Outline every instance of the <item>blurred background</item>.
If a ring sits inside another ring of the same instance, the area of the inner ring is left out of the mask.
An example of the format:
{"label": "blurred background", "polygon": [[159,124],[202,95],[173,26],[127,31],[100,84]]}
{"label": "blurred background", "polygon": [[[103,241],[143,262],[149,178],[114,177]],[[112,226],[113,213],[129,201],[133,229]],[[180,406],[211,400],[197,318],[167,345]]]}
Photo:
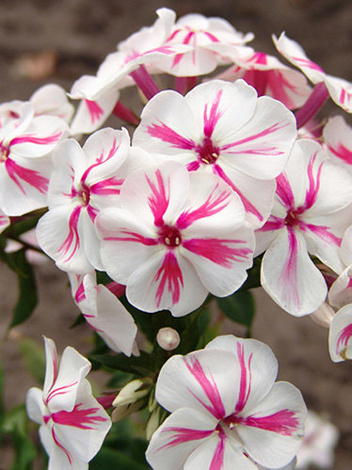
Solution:
{"label": "blurred background", "polygon": [[[352,0],[178,0],[150,1],[130,0],[0,0],[0,103],[16,99],[26,100],[38,87],[50,82],[61,84],[68,92],[74,81],[84,74],[94,74],[106,55],[115,50],[117,43],[142,27],[151,25],[156,19],[155,10],[163,6],[174,9],[179,17],[192,12],[225,18],[241,32],[255,32],[255,39],[251,45],[260,51],[275,54],[270,34],[279,35],[283,31],[301,44],[310,58],[316,62],[328,73],[352,81]],[[352,466],[352,363],[333,364],[328,356],[327,340],[328,332],[307,318],[297,319],[282,311],[258,288],[256,292],[257,312],[253,333],[254,337],[265,342],[274,350],[280,365],[280,379],[288,380],[300,388],[309,408],[324,415],[338,427],[341,434],[336,454],[334,470],[350,470]],[[60,351],[68,345],[74,346],[83,354],[90,349],[89,330],[84,325],[74,330],[68,330],[78,313],[71,299],[66,275],[58,271],[53,262],[36,267],[40,303],[33,316],[24,324],[14,329],[2,346],[2,352],[5,372],[5,406],[9,407],[24,401],[27,389],[37,384],[24,366],[25,352],[19,346],[23,338],[30,338],[42,345],[42,334],[54,339]],[[16,277],[4,266],[0,267],[0,332],[2,340],[11,318],[11,312],[16,301],[17,285]],[[0,469],[9,469],[11,453],[10,444],[5,440],[1,455]],[[236,334],[242,334],[241,329],[229,324],[227,331]],[[333,114],[343,114],[338,108],[331,106],[328,110]]]}

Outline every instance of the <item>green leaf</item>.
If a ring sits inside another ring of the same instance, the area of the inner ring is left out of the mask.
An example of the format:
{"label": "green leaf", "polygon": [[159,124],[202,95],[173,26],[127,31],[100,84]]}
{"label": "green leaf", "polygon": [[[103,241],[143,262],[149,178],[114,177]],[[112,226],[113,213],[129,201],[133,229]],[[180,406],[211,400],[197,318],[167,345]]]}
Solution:
{"label": "green leaf", "polygon": [[31,265],[27,261],[25,255],[25,250],[22,249],[14,253],[8,254],[9,266],[18,276],[19,294],[18,300],[14,310],[12,320],[9,327],[10,328],[20,324],[30,317],[38,303],[36,284],[34,273]]}
{"label": "green leaf", "polygon": [[250,330],[255,314],[255,302],[252,294],[248,291],[238,291],[230,296],[223,298],[217,299],[218,306],[225,315],[232,320],[245,326]]}
{"label": "green leaf", "polygon": [[143,351],[142,350],[139,357],[134,356],[128,357],[123,354],[122,353],[114,356],[110,355],[98,355],[96,354],[89,356],[89,360],[95,361],[109,368],[125,372],[132,373],[142,376],[150,375],[154,375],[157,371],[155,362],[149,354]]}
{"label": "green leaf", "polygon": [[13,408],[6,414],[4,422],[4,432],[12,436],[15,452],[15,457],[10,470],[32,470],[32,464],[36,456],[36,449],[28,434],[28,419],[24,403]]}
{"label": "green leaf", "polygon": [[90,462],[89,469],[92,470],[132,470],[148,470],[150,467],[146,464],[139,463],[134,459],[126,455],[120,451],[115,450],[107,447],[103,447],[94,459]]}
{"label": "green leaf", "polygon": [[38,382],[40,384],[44,383],[46,362],[44,347],[40,346],[34,341],[27,338],[20,341],[19,345],[19,349],[21,354],[23,358],[27,369]]}

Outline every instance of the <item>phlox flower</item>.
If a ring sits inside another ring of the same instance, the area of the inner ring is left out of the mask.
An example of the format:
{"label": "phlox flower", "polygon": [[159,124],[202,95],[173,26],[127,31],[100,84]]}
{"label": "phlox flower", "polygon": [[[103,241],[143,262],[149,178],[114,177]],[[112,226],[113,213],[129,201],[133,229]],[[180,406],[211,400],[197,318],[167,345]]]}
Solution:
{"label": "phlox flower", "polygon": [[326,74],[322,68],[314,62],[309,59],[300,45],[296,42],[286,37],[285,33],[282,33],[278,40],[274,34],[273,39],[274,43],[278,51],[290,62],[301,70],[313,84],[324,83],[328,94],[337,105],[341,107],[346,111],[350,113],[352,112],[352,83],[340,78],[339,78]]}
{"label": "phlox flower", "polygon": [[270,468],[282,467],[290,462],[298,451],[303,434],[303,427],[306,411],[302,396],[297,388],[286,382],[275,382],[278,369],[276,358],[268,346],[258,341],[250,339],[242,339],[229,335],[217,338],[208,344],[205,349],[193,352],[185,356],[177,355],[170,358],[161,369],[156,386],[156,398],[160,405],[172,413],[153,435],[146,453],[147,460],[153,469],[186,470],[201,468],[215,470],[231,470],[235,468],[243,470],[256,470],[258,464]]}
{"label": "phlox flower", "polygon": [[26,401],[28,416],[40,425],[39,433],[41,441],[49,457],[49,463],[48,470],[87,470],[89,462],[98,452],[111,425],[110,418],[98,402],[92,395],[91,386],[85,378],[90,369],[91,364],[73,348],[67,347],[64,351],[59,366],[55,344],[51,339],[44,338],[46,354],[46,373],[43,391],[35,387],[29,390]]}
{"label": "phlox flower", "polygon": [[228,22],[222,18],[212,17],[208,18],[200,14],[188,14],[178,19],[173,26],[169,36],[166,41],[166,45],[182,45],[192,46],[191,50],[180,53],[171,58],[164,57],[155,65],[167,73],[181,77],[186,77],[202,75],[212,72],[217,66],[228,62],[216,51],[210,46],[219,45],[228,48],[235,54],[241,54],[241,47],[247,42],[253,39],[254,35],[251,32],[245,35],[238,31]]}
{"label": "phlox flower", "polygon": [[105,286],[101,284],[97,285],[95,272],[84,275],[69,274],[73,299],[87,322],[105,341],[108,346],[115,352],[122,352],[130,357],[133,349],[136,352],[135,340],[137,332],[137,327],[133,318],[116,296]]}
{"label": "phlox flower", "polygon": [[253,231],[245,222],[244,208],[239,198],[228,185],[215,175],[187,171],[183,165],[169,161],[158,167],[137,171],[127,177],[121,190],[119,208],[111,207],[99,212],[96,224],[101,241],[101,255],[105,270],[115,281],[126,286],[126,295],[131,304],[144,311],[152,312],[169,308],[174,316],[185,315],[201,305],[209,292],[221,297],[229,295],[239,288],[247,277],[246,270],[252,265]]}
{"label": "phlox flower", "polygon": [[99,241],[95,231],[94,222],[97,214],[103,207],[116,204],[124,178],[134,168],[145,165],[147,160],[143,152],[135,148],[130,155],[130,145],[128,132],[124,130],[119,131],[108,128],[99,131],[89,137],[82,149],[75,139],[69,139],[62,144],[53,157],[54,163],[54,168],[50,181],[48,196],[49,211],[40,219],[37,228],[37,235],[39,244],[46,253],[56,261],[57,266],[61,269],[79,274],[89,273],[94,268],[103,269],[99,252]]}
{"label": "phlox flower", "polygon": [[340,257],[340,247],[344,231],[351,221],[350,202],[351,176],[327,158],[318,143],[308,140],[300,140],[295,145],[289,160],[283,173],[277,177],[277,185],[276,198],[271,216],[262,228],[256,232],[257,240],[256,254],[266,251],[262,260],[261,275],[261,283],[270,296],[284,309],[294,315],[299,316],[314,312],[323,303],[327,293],[327,287],[323,276],[310,258],[309,254],[315,256],[338,274],[344,267]]}
{"label": "phlox flower", "polygon": [[141,122],[135,131],[132,144],[141,146],[164,160],[174,160],[184,164],[189,171],[200,171],[215,174],[228,184],[240,196],[245,208],[248,220],[256,227],[262,225],[269,215],[272,206],[275,187],[274,178],[283,170],[297,134],[294,116],[282,103],[265,96],[258,98],[255,89],[241,80],[231,83],[218,80],[214,80],[197,86],[184,97],[175,91],[168,90],[159,93],[147,103],[141,115]]}
{"label": "phlox flower", "polygon": [[[74,110],[73,105],[69,103],[65,90],[61,87],[55,84],[48,84],[41,87],[33,93],[29,100],[33,107],[34,112],[34,116],[55,116],[60,118],[69,123]],[[16,100],[11,102],[0,104],[0,121],[3,125],[10,120],[19,118],[21,114],[21,107],[24,102],[22,101]]]}
{"label": "phlox flower", "polygon": [[304,75],[303,74],[284,65],[277,58],[261,52],[255,52],[254,49],[249,56],[241,59],[240,57],[229,55],[235,64],[224,72],[216,77],[220,79],[230,81],[234,81],[238,79],[243,78],[247,83],[255,88],[259,96],[267,95],[282,102],[288,109],[295,109],[303,105],[310,94],[311,90]]}
{"label": "phlox flower", "polygon": [[18,103],[16,115],[2,122],[0,117],[0,185],[2,189],[0,195],[0,208],[7,216],[19,216],[47,205],[47,193],[50,174],[52,169],[51,154],[67,134],[67,125],[65,121],[55,116],[42,115],[35,116],[33,105],[29,102]]}
{"label": "phlox flower", "polygon": [[339,433],[335,425],[312,411],[309,411],[305,423],[305,433],[302,444],[297,455],[297,462],[296,466],[297,470],[310,468],[309,465],[314,465],[314,468],[327,469],[332,469],[334,460],[334,451],[339,437]]}

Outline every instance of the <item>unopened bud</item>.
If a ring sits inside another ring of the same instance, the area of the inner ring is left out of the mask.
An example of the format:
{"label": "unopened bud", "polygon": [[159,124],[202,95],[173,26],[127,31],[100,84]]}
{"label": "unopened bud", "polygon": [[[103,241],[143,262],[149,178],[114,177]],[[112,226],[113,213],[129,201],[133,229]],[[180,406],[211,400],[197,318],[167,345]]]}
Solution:
{"label": "unopened bud", "polygon": [[140,409],[142,407],[142,403],[141,401],[139,402],[134,402],[134,403],[121,406],[119,406],[113,410],[112,415],[111,417],[113,422],[118,422],[124,419]]}
{"label": "unopened bud", "polygon": [[146,427],[146,440],[150,440],[155,431],[157,430],[160,425],[160,419],[161,409],[158,405],[157,409],[156,407],[151,414]]}
{"label": "unopened bud", "polygon": [[165,327],[163,328],[162,328],[158,331],[156,339],[159,346],[163,349],[167,351],[171,351],[175,349],[179,346],[180,342],[180,338],[179,333],[174,329],[169,327]]}
{"label": "unopened bud", "polygon": [[113,407],[118,407],[128,405],[134,403],[143,398],[149,393],[152,383],[151,379],[145,379],[143,380],[139,379],[135,379],[127,384],[119,393],[116,397],[113,403]]}

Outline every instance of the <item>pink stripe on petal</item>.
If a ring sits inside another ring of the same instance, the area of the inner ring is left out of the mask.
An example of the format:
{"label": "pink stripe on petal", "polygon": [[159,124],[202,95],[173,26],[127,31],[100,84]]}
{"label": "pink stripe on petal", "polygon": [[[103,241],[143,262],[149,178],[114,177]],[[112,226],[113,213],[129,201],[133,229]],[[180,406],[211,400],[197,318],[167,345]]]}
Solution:
{"label": "pink stripe on petal", "polygon": [[222,429],[220,425],[217,429],[219,432],[219,440],[215,449],[213,457],[210,465],[209,470],[222,470],[223,468],[224,463],[225,447],[225,441],[226,435]]}
{"label": "pink stripe on petal", "polygon": [[26,168],[19,165],[14,161],[9,158],[5,162],[5,166],[9,176],[19,188],[21,192],[25,195],[27,194],[20,180],[24,181],[34,188],[38,190],[39,193],[43,194],[47,194],[49,180],[46,178],[40,175],[37,171]]}
{"label": "pink stripe on petal", "polygon": [[[69,233],[63,244],[62,244],[58,250],[59,254],[61,254],[65,257],[64,261],[66,262],[72,259],[72,258],[78,249],[80,245],[80,241],[78,231],[78,223],[82,206],[76,206],[73,210],[70,216],[69,221]],[[69,254],[70,250],[72,252]]]}
{"label": "pink stripe on petal", "polygon": [[136,232],[129,231],[125,230],[122,230],[121,233],[123,235],[128,235],[126,236],[104,237],[104,240],[109,241],[116,241],[135,242],[140,243],[147,246],[153,246],[158,244],[159,242],[158,240],[146,237]]}
{"label": "pink stripe on petal", "polygon": [[320,226],[312,224],[308,224],[303,222],[300,222],[300,229],[304,232],[310,231],[323,240],[324,242],[335,245],[339,247],[340,247],[341,243],[342,243],[342,239],[338,237],[329,231],[330,227],[326,226]]}
{"label": "pink stripe on petal", "polygon": [[159,307],[164,293],[165,287],[172,295],[172,300],[173,304],[179,303],[180,298],[180,286],[184,287],[183,278],[182,272],[178,264],[176,256],[171,252],[167,252],[163,260],[162,265],[154,277],[154,281],[159,283],[156,294],[157,306]]}
{"label": "pink stripe on petal", "polygon": [[300,67],[306,67],[312,70],[318,71],[324,73],[324,70],[318,65],[312,61],[306,58],[294,57],[291,58],[298,63]]}
{"label": "pink stripe on petal", "polygon": [[279,279],[279,283],[282,291],[282,295],[288,303],[294,302],[299,309],[300,303],[298,291],[298,280],[297,278],[298,274],[297,270],[298,266],[298,242],[294,230],[288,228],[288,241],[289,245],[288,250],[288,255],[285,261],[281,272],[281,276]]}
{"label": "pink stripe on petal", "polygon": [[88,111],[90,115],[91,123],[93,124],[98,120],[99,120],[104,113],[104,112],[97,102],[85,99],[84,101],[87,107]]}
{"label": "pink stripe on petal", "polygon": [[231,200],[231,193],[227,190],[223,190],[220,194],[216,194],[218,187],[218,183],[202,205],[197,208],[193,210],[188,210],[181,213],[177,220],[176,225],[178,229],[184,229],[188,227],[196,221],[205,218],[210,217],[218,213],[227,207]]}
{"label": "pink stripe on petal", "polygon": [[[79,303],[86,299],[85,290],[84,291],[83,281],[83,277],[82,280],[77,289],[74,298],[76,303]],[[79,277],[81,277],[80,275]]]}
{"label": "pink stripe on petal", "polygon": [[168,432],[175,433],[175,436],[171,438],[167,443],[157,449],[157,451],[167,448],[183,444],[188,442],[207,438],[209,436],[215,431],[211,430],[200,430],[178,427],[169,427],[167,426],[161,430],[164,433]]}
{"label": "pink stripe on petal", "polygon": [[212,136],[214,130],[217,123],[221,117],[223,113],[219,109],[220,101],[222,96],[223,90],[219,90],[216,95],[215,99],[211,106],[209,113],[208,112],[208,104],[205,104],[203,115],[204,125],[204,135],[209,138]]}
{"label": "pink stripe on petal", "polygon": [[[225,145],[220,149],[221,151],[230,149],[231,148],[251,142],[262,138],[286,127],[287,123],[282,124],[276,123],[271,126],[258,133],[253,135]],[[280,155],[284,153],[280,151],[275,151],[276,147],[272,147],[268,148],[264,146],[262,149],[258,148],[258,149],[245,150],[238,153],[257,154],[267,154],[269,151],[271,155]]]}
{"label": "pink stripe on petal", "polygon": [[54,397],[68,393],[72,387],[76,386],[78,383],[76,380],[75,382],[52,390],[48,394],[45,400],[45,403],[48,404]]}
{"label": "pink stripe on petal", "polygon": [[125,179],[117,179],[116,177],[112,177],[98,182],[90,186],[90,192],[93,194],[108,196],[109,195],[117,195],[121,193],[120,187],[123,183]]}
{"label": "pink stripe on petal", "polygon": [[220,166],[216,164],[214,164],[212,168],[213,168],[213,173],[216,174],[222,178],[240,197],[244,206],[246,212],[253,214],[259,221],[263,221],[263,217],[262,215],[256,208],[244,195],[228,176],[226,174]]}
{"label": "pink stripe on petal", "polygon": [[248,360],[248,363],[246,364],[244,352],[244,345],[237,342],[237,354],[241,371],[240,383],[239,396],[236,405],[235,409],[237,413],[242,411],[246,405],[250,394],[251,388],[251,362],[253,354],[251,354]]}
{"label": "pink stripe on petal", "polygon": [[[316,201],[318,194],[320,186],[320,180],[323,163],[320,164],[315,181],[313,171],[313,167],[317,156],[317,152],[310,158],[307,171],[308,172],[309,186],[308,190],[306,192],[305,200],[302,210],[306,210],[312,207]],[[301,208],[297,209],[300,210]]]}
{"label": "pink stripe on petal", "polygon": [[72,466],[73,464],[73,460],[70,453],[69,452],[59,441],[56,435],[54,428],[51,429],[53,439],[55,443],[65,454],[69,462],[71,468],[73,468]]}
{"label": "pink stripe on petal", "polygon": [[81,408],[83,404],[81,403],[76,405],[71,412],[63,410],[52,414],[51,416],[54,422],[61,425],[76,427],[80,429],[94,429],[94,425],[98,423],[107,421],[106,417],[97,415],[97,412],[100,412],[100,408]]}
{"label": "pink stripe on petal", "polygon": [[[156,180],[156,185],[146,176],[147,181],[152,192],[152,195],[148,197],[148,204],[153,214],[154,218],[154,223],[157,227],[161,227],[163,224],[163,217],[168,207],[169,201],[169,194],[167,194],[167,189],[165,186],[162,174],[159,169],[155,172]],[[169,188],[169,179],[168,181],[168,190]]]}
{"label": "pink stripe on petal", "polygon": [[336,346],[336,353],[345,359],[346,359],[345,352],[346,354],[347,345],[352,335],[352,324],[350,324],[344,328],[341,332],[338,338],[338,340]]}
{"label": "pink stripe on petal", "polygon": [[261,417],[249,416],[245,418],[239,417],[237,422],[244,425],[257,428],[268,431],[274,432],[284,436],[292,436],[297,430],[299,426],[299,419],[295,416],[295,412],[291,410],[285,409],[277,412],[271,415]]}
{"label": "pink stripe on petal", "polygon": [[183,241],[182,246],[192,252],[226,268],[231,268],[234,261],[242,262],[250,257],[253,252],[248,248],[241,248],[231,247],[232,244],[247,243],[243,240],[223,239],[207,238],[202,239],[192,239]]}
{"label": "pink stripe on petal", "polygon": [[276,179],[277,187],[276,192],[277,196],[281,199],[282,204],[286,207],[287,210],[291,210],[293,209],[295,204],[294,197],[290,183],[285,173],[281,173]]}
{"label": "pink stripe on petal", "polygon": [[149,126],[147,130],[150,135],[167,143],[171,144],[171,147],[186,150],[190,150],[194,148],[195,144],[193,140],[183,137],[175,131],[165,124],[160,123],[160,125],[156,124]]}
{"label": "pink stripe on petal", "polygon": [[336,156],[342,160],[346,163],[351,165],[352,163],[352,150],[351,150],[347,148],[342,144],[338,144],[337,148],[331,147],[333,146],[328,145],[328,149]]}
{"label": "pink stripe on petal", "polygon": [[212,42],[219,42],[219,39],[214,35],[207,31],[202,31],[211,41]]}
{"label": "pink stripe on petal", "polygon": [[19,144],[27,143],[31,143],[41,145],[47,145],[55,143],[59,141],[62,135],[61,131],[57,133],[46,137],[37,137],[30,134],[16,137],[10,142],[9,147]]}
{"label": "pink stripe on petal", "polygon": [[259,229],[258,228],[258,232],[264,232],[282,229],[285,225],[285,220],[276,216],[270,216],[268,220],[264,225],[264,226]]}
{"label": "pink stripe on petal", "polygon": [[226,413],[224,405],[222,401],[221,396],[214,379],[210,372],[208,372],[208,377],[207,375],[198,359],[194,357],[190,357],[188,362],[186,358],[183,359],[186,366],[189,371],[201,387],[211,404],[212,405],[207,405],[192,391],[188,389],[195,399],[200,403],[216,418],[220,420],[224,418]]}

